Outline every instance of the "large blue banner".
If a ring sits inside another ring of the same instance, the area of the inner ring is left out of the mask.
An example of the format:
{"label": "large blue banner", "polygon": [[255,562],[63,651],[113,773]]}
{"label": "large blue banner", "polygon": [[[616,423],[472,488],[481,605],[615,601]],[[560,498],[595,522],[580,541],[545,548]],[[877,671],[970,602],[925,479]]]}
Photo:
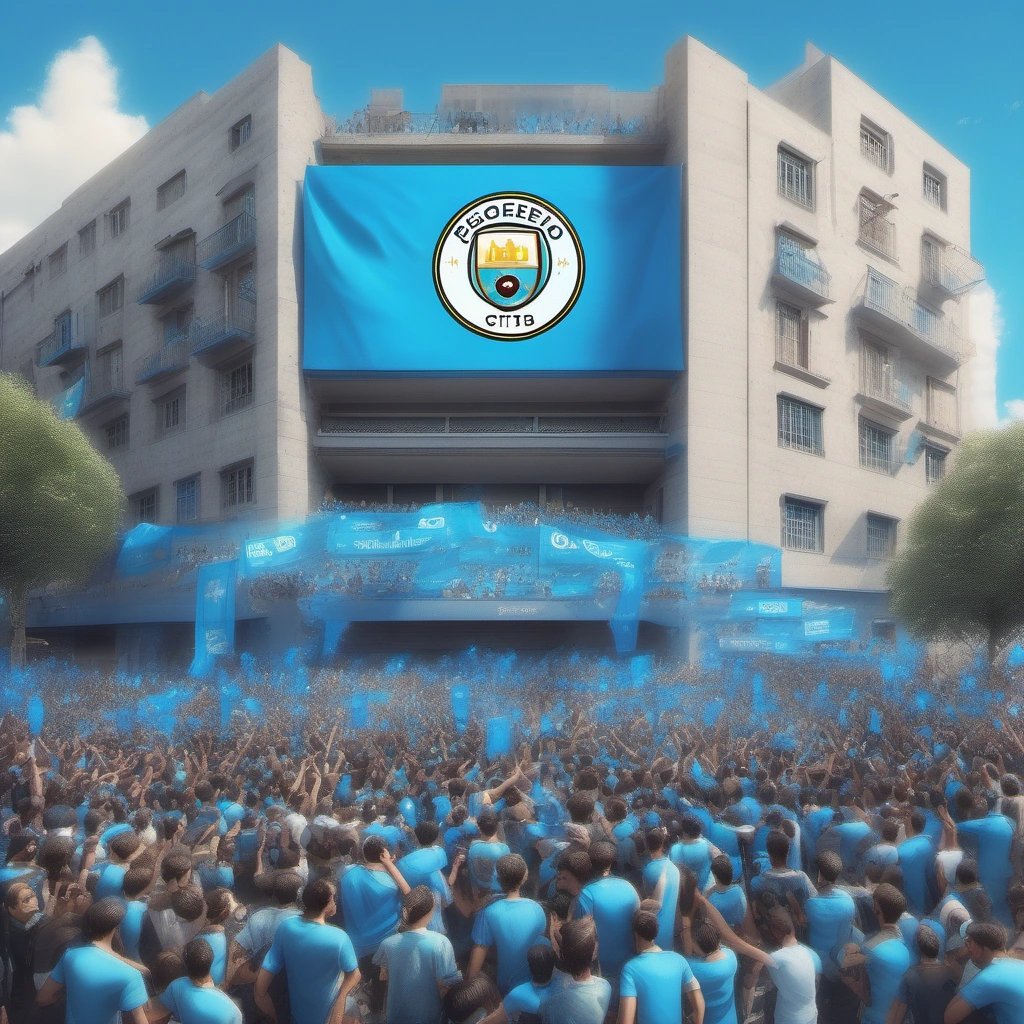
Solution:
{"label": "large blue banner", "polygon": [[210,563],[200,566],[197,575],[197,587],[195,633],[195,653],[191,671],[192,675],[204,675],[210,670],[218,656],[232,654],[234,650],[235,620],[235,590],[237,571],[237,561],[231,561]]}
{"label": "large blue banner", "polygon": [[682,370],[680,219],[680,171],[672,167],[523,166],[332,166],[307,168],[304,198],[304,370],[322,374],[531,372],[568,373],[667,372]]}

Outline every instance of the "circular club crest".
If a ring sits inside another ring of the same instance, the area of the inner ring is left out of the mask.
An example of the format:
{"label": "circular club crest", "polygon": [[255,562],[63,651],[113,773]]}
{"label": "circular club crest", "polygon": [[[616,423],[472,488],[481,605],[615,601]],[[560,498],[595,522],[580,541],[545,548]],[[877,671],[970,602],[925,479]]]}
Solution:
{"label": "circular club crest", "polygon": [[558,208],[534,194],[505,191],[480,197],[459,210],[444,228],[434,249],[433,278],[437,294],[448,313],[466,328],[482,336],[502,341],[519,341],[539,335],[559,323],[575,305],[583,286],[585,266],[583,249],[571,223]]}

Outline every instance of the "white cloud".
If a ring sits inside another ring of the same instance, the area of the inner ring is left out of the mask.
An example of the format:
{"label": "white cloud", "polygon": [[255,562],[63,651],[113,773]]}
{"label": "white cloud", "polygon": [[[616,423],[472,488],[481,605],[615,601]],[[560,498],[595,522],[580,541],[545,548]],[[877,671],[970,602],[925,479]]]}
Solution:
{"label": "white cloud", "polygon": [[13,107],[6,118],[7,129],[0,131],[0,253],[6,249],[54,211],[65,197],[149,130],[145,117],[128,115],[119,109],[117,73],[101,43],[93,36],[82,39],[75,48],[59,52],[48,70],[46,82],[36,104]]}
{"label": "white cloud", "polygon": [[1024,399],[1007,400],[1004,405],[1007,415],[1007,419],[1012,420],[1024,420]]}
{"label": "white cloud", "polygon": [[996,293],[986,281],[970,292],[968,314],[969,336],[975,347],[975,355],[965,366],[965,400],[966,426],[970,429],[986,429],[996,426],[999,420],[996,390],[997,354],[1003,329],[1003,320]]}

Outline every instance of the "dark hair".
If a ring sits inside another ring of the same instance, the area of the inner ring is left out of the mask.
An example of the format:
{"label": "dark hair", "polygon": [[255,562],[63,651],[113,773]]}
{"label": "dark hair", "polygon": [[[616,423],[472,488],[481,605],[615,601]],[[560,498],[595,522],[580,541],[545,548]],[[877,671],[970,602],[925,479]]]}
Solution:
{"label": "dark hair", "polygon": [[910,823],[913,829],[915,835],[922,833],[926,824],[926,820],[922,812],[916,809],[910,816]]}
{"label": "dark hair", "polygon": [[371,801],[365,801],[361,807],[361,815],[362,821],[366,824],[370,824],[375,821],[378,816],[377,806]]}
{"label": "dark hair", "polygon": [[75,842],[68,837],[54,836],[46,839],[38,853],[38,862],[46,871],[51,880],[57,879],[65,867],[70,865],[75,853]]}
{"label": "dark hair", "polygon": [[507,893],[520,888],[524,883],[528,874],[528,867],[523,857],[518,854],[512,853],[501,856],[496,863],[496,872],[499,883],[503,892]]}
{"label": "dark hair", "polygon": [[639,909],[633,913],[632,926],[633,933],[648,942],[654,942],[658,935],[659,923],[656,914],[644,909]]}
{"label": "dark hair", "polygon": [[402,928],[407,928],[413,923],[432,913],[435,905],[433,893],[427,886],[422,884],[414,887],[402,896],[401,919]]}
{"label": "dark hair", "polygon": [[432,845],[437,839],[439,834],[439,829],[436,823],[426,820],[416,823],[414,830],[418,843],[422,846],[425,847]]}
{"label": "dark hair", "polygon": [[209,781],[203,780],[195,784],[194,791],[195,798],[202,803],[208,803],[213,799],[214,793],[213,787]]}
{"label": "dark hair", "polygon": [[718,928],[707,919],[698,919],[693,926],[693,939],[699,949],[706,956],[718,949],[721,943],[721,934]]}
{"label": "dark hair", "polygon": [[108,897],[95,902],[86,910],[82,918],[81,926],[83,938],[89,941],[105,938],[117,929],[123,919],[125,911],[122,900],[114,897]]}
{"label": "dark hair", "polygon": [[364,839],[362,847],[362,853],[364,861],[368,863],[380,863],[382,854],[386,848],[386,844],[380,836],[374,835],[370,835]]}
{"label": "dark hair", "polygon": [[778,938],[782,938],[796,933],[791,915],[784,907],[777,905],[769,910],[766,916],[766,923],[771,934]]}
{"label": "dark hair", "polygon": [[201,980],[209,976],[214,960],[214,955],[210,943],[201,937],[196,937],[186,944],[183,951],[182,958],[186,973],[189,978],[196,981]]}
{"label": "dark hair", "polygon": [[574,792],[568,798],[565,806],[572,822],[578,824],[588,824],[595,809],[594,799],[581,792]]}
{"label": "dark hair", "polygon": [[777,830],[773,830],[769,834],[766,840],[766,850],[773,864],[779,862],[785,862],[788,857],[790,849],[790,841],[784,832]]}
{"label": "dark hair", "polygon": [[1005,931],[1001,925],[995,922],[973,922],[968,926],[966,937],[985,949],[995,952],[999,952],[1005,947],[1006,937]]}
{"label": "dark hair", "polygon": [[320,878],[306,885],[303,891],[303,903],[306,915],[311,917],[321,914],[335,897],[336,891],[334,884],[328,878]]}
{"label": "dark hair", "polygon": [[574,976],[580,974],[588,968],[593,961],[597,943],[596,927],[592,918],[586,917],[568,922],[561,930],[561,959],[566,971]]}
{"label": "dark hair", "polygon": [[291,872],[276,872],[272,879],[271,886],[271,895],[275,903],[279,906],[285,906],[295,903],[302,885],[302,881],[299,875]]}
{"label": "dark hair", "polygon": [[536,984],[544,985],[549,982],[552,976],[556,961],[553,949],[548,945],[539,943],[530,947],[527,952],[527,961],[532,981]]}
{"label": "dark hair", "polygon": [[888,843],[892,843],[897,839],[899,830],[898,824],[894,819],[888,818],[883,821],[880,829],[882,838]]}
{"label": "dark hair", "polygon": [[589,855],[593,873],[598,876],[609,869],[615,864],[617,856],[617,847],[613,844],[604,840],[590,844]]}
{"label": "dark hair", "polygon": [[486,838],[491,838],[497,833],[499,822],[497,815],[492,810],[488,809],[480,813],[477,818],[477,825],[482,835]]}
{"label": "dark hair", "polygon": [[121,860],[127,860],[142,845],[139,836],[133,831],[126,831],[117,834],[110,841],[108,845],[109,850]]}
{"label": "dark hair", "polygon": [[206,892],[204,897],[207,910],[207,921],[212,924],[219,924],[227,918],[231,911],[231,893],[226,887],[216,887]]}
{"label": "dark hair", "polygon": [[481,973],[470,979],[464,979],[448,990],[443,999],[444,1013],[456,1024],[462,1024],[480,1010],[492,1013],[501,1003],[501,994],[490,979],[486,975]]}
{"label": "dark hair", "polygon": [[190,873],[192,866],[191,856],[184,853],[171,852],[163,860],[161,866],[161,878],[166,883],[173,881],[180,881]]}
{"label": "dark hair", "polygon": [[140,865],[132,865],[125,873],[122,885],[124,896],[129,899],[142,893],[153,880],[153,871],[151,867]]}
{"label": "dark hair", "polygon": [[873,896],[880,912],[883,923],[888,925],[895,924],[907,909],[907,902],[905,897],[895,886],[883,882],[875,888]]}
{"label": "dark hair", "polygon": [[1003,775],[1000,780],[1000,783],[1003,794],[1007,796],[1015,796],[1020,795],[1021,789],[1021,783],[1017,776],[1008,773]]}
{"label": "dark hair", "polygon": [[956,866],[955,878],[958,883],[964,885],[975,885],[978,881],[978,867],[977,862],[972,859],[968,858],[963,860]]}
{"label": "dark hair", "polygon": [[167,988],[173,981],[185,976],[186,971],[182,958],[177,952],[168,950],[161,952],[154,958],[152,966],[152,975],[154,987],[160,992]]}
{"label": "dark hair", "polygon": [[941,946],[939,936],[928,925],[922,924],[916,929],[915,938],[918,951],[921,957],[932,959],[938,958]]}
{"label": "dark hair", "polygon": [[683,816],[681,823],[682,833],[689,839],[693,839],[698,838],[701,834],[701,823],[695,816],[688,814]]}
{"label": "dark hair", "polygon": [[645,840],[647,850],[651,853],[657,852],[666,849],[668,842],[667,832],[662,828],[653,828],[646,833]]}
{"label": "dark hair", "polygon": [[711,871],[718,883],[722,885],[728,885],[732,883],[734,878],[734,871],[731,859],[726,854],[719,854],[714,857],[711,863]]}
{"label": "dark hair", "polygon": [[842,859],[839,854],[831,850],[826,850],[818,854],[815,861],[819,875],[829,883],[834,883],[839,877],[843,869]]}
{"label": "dark hair", "polygon": [[174,892],[171,897],[171,906],[176,916],[190,922],[198,920],[203,913],[205,908],[204,900],[201,891],[198,886],[188,885]]}
{"label": "dark hair", "polygon": [[605,802],[604,806],[605,816],[608,821],[613,824],[625,820],[628,810],[625,803],[621,798],[614,797]]}
{"label": "dark hair", "polygon": [[590,856],[586,852],[570,850],[562,855],[558,862],[558,871],[565,871],[573,876],[580,882],[584,884],[590,880],[593,870]]}
{"label": "dark hair", "polygon": [[685,867],[679,867],[680,876],[678,898],[678,908],[685,916],[692,912],[698,887],[696,875],[689,869]]}

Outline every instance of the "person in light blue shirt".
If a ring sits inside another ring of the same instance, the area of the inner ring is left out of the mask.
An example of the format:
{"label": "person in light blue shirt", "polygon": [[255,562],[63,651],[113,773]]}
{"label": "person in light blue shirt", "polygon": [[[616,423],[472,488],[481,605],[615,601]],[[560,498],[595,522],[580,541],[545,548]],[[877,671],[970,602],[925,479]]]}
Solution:
{"label": "person in light blue shirt", "polygon": [[182,957],[187,976],[171,982],[154,1003],[154,1010],[168,1012],[181,1024],[242,1024],[243,1019],[239,1007],[223,992],[219,991],[211,974],[214,957],[214,953],[205,937],[199,937],[189,942],[184,948]]}
{"label": "person in light blue shirt", "polygon": [[998,796],[992,792],[986,792],[987,814],[951,826],[955,829],[954,836],[958,837],[967,855],[975,857],[978,863],[979,878],[992,903],[993,913],[1004,927],[1012,927],[1013,923],[1007,896],[1009,887],[1013,879],[1013,866],[1011,862],[1011,848],[1013,844],[1015,829],[1010,819],[998,812]]}
{"label": "person in light blue shirt", "polygon": [[943,1024],[960,1024],[976,1010],[990,1009],[997,1024],[1020,1024],[1024,1019],[1024,962],[1005,955],[1005,932],[997,922],[984,923],[974,922],[968,926],[965,939],[965,947],[978,973],[962,987],[958,995],[953,998],[946,1010]]}
{"label": "person in light blue shirt", "polygon": [[117,833],[107,844],[108,860],[99,866],[99,876],[94,894],[96,899],[111,897],[124,898],[123,884],[126,873],[133,859],[140,851],[142,845],[138,836],[129,826],[129,830]]}
{"label": "person in light blue shirt", "polygon": [[434,895],[434,914],[429,925],[430,931],[446,934],[443,911],[452,901],[452,895],[443,871],[448,865],[448,857],[444,849],[436,844],[439,836],[439,828],[433,821],[425,820],[418,822],[414,829],[419,847],[399,860],[397,867],[412,889],[419,885],[426,885]]}
{"label": "person in light blue shirt", "polygon": [[668,837],[664,829],[651,829],[646,836],[646,846],[651,859],[643,869],[642,882],[642,892],[645,899],[652,900],[660,904],[657,913],[659,924],[657,944],[661,949],[672,950],[674,942],[674,931],[680,884],[680,873],[678,867],[667,858]]}
{"label": "person in light blue shirt", "polygon": [[853,997],[842,980],[837,959],[839,951],[852,939],[856,918],[856,905],[850,894],[836,884],[842,872],[842,861],[836,851],[824,850],[816,858],[818,877],[817,893],[803,904],[807,923],[807,943],[817,954],[823,965],[823,976],[819,998],[819,1007],[824,1019],[828,1019],[835,1005],[835,1017],[843,1019],[842,1011],[848,1008]]}
{"label": "person in light blue shirt", "polygon": [[588,918],[567,923],[561,931],[561,963],[570,978],[544,1000],[540,1007],[541,1024],[603,1024],[611,1002],[612,992],[611,986],[605,978],[592,976],[591,967],[597,948],[597,932],[593,920]]}
{"label": "person in light blue shirt", "polygon": [[479,891],[501,892],[501,886],[496,873],[497,862],[504,856],[511,852],[508,846],[497,838],[499,820],[493,811],[487,810],[476,821],[482,837],[470,843],[467,855],[467,865],[474,887]]}
{"label": "person in light blue shirt", "polygon": [[691,948],[687,953],[687,960],[695,978],[699,984],[705,1007],[704,1024],[737,1024],[736,999],[736,980],[738,961],[733,951],[721,946],[721,936],[719,930],[707,920],[701,920],[690,927],[688,923],[684,924],[684,939]]}
{"label": "person in light blue shirt", "polygon": [[453,948],[446,936],[427,930],[434,913],[434,896],[426,885],[418,885],[403,896],[401,931],[383,940],[374,956],[374,963],[380,970],[381,982],[386,985],[385,1016],[387,1024],[443,1024],[442,998],[447,989],[461,980],[462,976],[456,965]]}
{"label": "person in light blue shirt", "polygon": [[410,889],[398,870],[382,837],[370,836],[364,840],[362,848],[364,864],[349,866],[341,876],[339,889],[344,924],[360,959],[372,957],[382,940],[396,931],[399,923],[402,895]]}
{"label": "person in light blue shirt", "polygon": [[910,817],[907,829],[908,838],[898,846],[899,866],[903,872],[905,893],[909,909],[915,916],[922,917],[931,911],[937,901],[938,895],[935,868],[936,847],[924,831],[926,822],[922,812],[914,811]]}
{"label": "person in light blue shirt", "polygon": [[528,1014],[530,1021],[539,1017],[541,1007],[546,1000],[558,988],[551,982],[557,960],[551,945],[538,943],[528,949],[527,958],[531,980],[515,987],[504,997],[499,1007],[482,1020],[481,1024],[515,1024],[523,1016]]}
{"label": "person in light blue shirt", "polygon": [[738,929],[743,925],[747,910],[747,899],[742,887],[734,882],[733,868],[731,859],[722,853],[713,859],[711,867],[714,882],[706,893],[708,900],[722,915],[731,928]]}
{"label": "person in light blue shirt", "polygon": [[113,897],[94,902],[83,915],[82,932],[88,944],[67,949],[38,993],[37,1002],[42,1008],[51,1005],[59,999],[61,989],[65,990],[68,1020],[76,1024],[116,1024],[119,1018],[122,1024],[146,1024],[145,1008],[149,999],[142,973],[114,953],[112,946],[113,937],[124,917],[124,902]]}
{"label": "person in light blue shirt", "polygon": [[119,928],[119,934],[125,954],[129,959],[140,962],[139,945],[144,918],[148,909],[148,904],[142,897],[154,879],[153,869],[143,866],[134,866],[129,868],[124,877],[123,888],[125,903],[125,915]]}
{"label": "person in light blue shirt", "polygon": [[899,827],[898,822],[892,818],[887,818],[882,821],[879,831],[882,841],[871,846],[864,855],[864,864],[866,870],[875,865],[883,871],[888,867],[897,865],[899,861],[899,852],[896,842],[898,837]]}
{"label": "person in light blue shirt", "polygon": [[505,896],[489,904],[478,913],[472,932],[473,947],[467,971],[467,977],[473,977],[482,970],[488,949],[494,948],[497,955],[497,982],[500,992],[505,995],[518,985],[528,982],[530,977],[527,959],[527,951],[544,936],[547,923],[543,908],[534,901],[521,896],[520,890],[527,878],[527,867],[524,859],[516,854],[507,854],[498,861],[497,874]]}
{"label": "person in light blue shirt", "polygon": [[345,1007],[348,995],[360,979],[357,955],[349,936],[342,930],[326,923],[337,911],[335,885],[326,879],[319,879],[306,886],[303,895],[305,910],[302,916],[287,919],[280,924],[256,980],[254,998],[258,1009],[272,1019],[277,1017],[268,992],[274,976],[284,970],[287,976],[292,1017],[296,1024],[327,1024],[336,1006]]}
{"label": "person in light blue shirt", "polygon": [[699,1020],[704,1016],[705,1005],[700,986],[685,958],[671,949],[662,949],[657,942],[660,926],[657,915],[645,910],[638,910],[633,917],[632,924],[637,954],[623,966],[619,989],[620,1002],[618,1024],[683,1024],[683,1005],[684,997],[692,1017]]}
{"label": "person in light blue shirt", "polygon": [[698,886],[702,891],[707,887],[710,876],[711,861],[721,852],[701,835],[701,822],[692,814],[687,814],[681,819],[682,838],[671,847],[669,855],[672,862],[679,868],[687,868],[696,876]]}

